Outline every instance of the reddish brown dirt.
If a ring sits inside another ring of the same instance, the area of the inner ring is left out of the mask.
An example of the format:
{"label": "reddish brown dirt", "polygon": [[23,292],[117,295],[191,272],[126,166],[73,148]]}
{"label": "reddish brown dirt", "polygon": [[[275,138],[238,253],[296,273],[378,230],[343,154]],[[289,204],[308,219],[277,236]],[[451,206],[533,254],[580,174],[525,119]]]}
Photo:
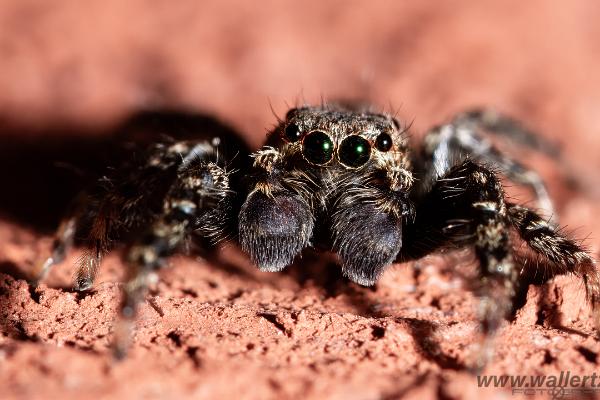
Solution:
{"label": "reddish brown dirt", "polygon": [[[597,2],[498,1],[494,2],[335,2],[303,4],[257,3],[111,1],[58,3],[5,0],[0,8],[0,146],[3,150],[3,184],[0,234],[0,398],[311,398],[315,399],[474,398],[510,396],[510,389],[481,389],[466,369],[477,329],[474,297],[463,287],[456,271],[464,268],[458,257],[429,257],[416,264],[393,266],[373,291],[347,282],[324,256],[309,254],[283,274],[258,273],[233,246],[224,251],[224,266],[176,256],[141,309],[132,354],[123,362],[114,364],[108,351],[123,267],[116,252],[106,259],[93,292],[83,296],[70,290],[75,253],[35,291],[23,280],[48,253],[51,239],[48,229],[60,216],[55,214],[65,205],[64,175],[52,172],[51,162],[63,159],[38,147],[45,137],[51,149],[71,153],[64,135],[96,136],[141,107],[183,107],[216,116],[240,130],[252,146],[258,146],[274,120],[268,103],[281,116],[288,103],[333,98],[367,98],[382,106],[400,107],[399,116],[413,121],[415,136],[468,105],[489,105],[517,116],[562,145],[568,165],[581,184],[578,190],[568,189],[559,165],[537,157],[530,159],[548,181],[562,220],[598,255],[599,241],[600,95],[600,7]],[[600,344],[594,337],[580,281],[562,276],[542,286],[530,286],[525,303],[515,319],[502,327],[486,374],[591,374],[598,369]],[[35,144],[48,165],[24,162]]]}

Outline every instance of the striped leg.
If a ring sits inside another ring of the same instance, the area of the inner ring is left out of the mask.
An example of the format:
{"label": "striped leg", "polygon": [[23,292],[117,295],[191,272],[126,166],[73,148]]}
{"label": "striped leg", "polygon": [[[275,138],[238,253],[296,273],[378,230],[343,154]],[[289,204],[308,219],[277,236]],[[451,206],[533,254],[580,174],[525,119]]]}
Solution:
{"label": "striped leg", "polygon": [[500,324],[511,311],[519,275],[512,254],[512,248],[509,235],[510,222],[501,184],[493,172],[471,161],[467,160],[447,172],[443,177],[439,179],[417,208],[415,222],[405,227],[404,243],[400,259],[402,261],[419,258],[443,247],[473,245],[479,265],[479,281],[472,288],[481,300],[478,312],[481,323],[482,338],[481,348],[476,361],[476,368],[483,366],[489,358],[492,338]]}
{"label": "striped leg", "polygon": [[211,162],[206,162],[198,159],[180,169],[177,179],[164,200],[163,213],[129,248],[126,260],[130,266],[129,276],[124,288],[120,317],[116,325],[113,351],[116,358],[120,359],[125,356],[130,344],[131,332],[139,304],[144,300],[153,273],[165,265],[165,260],[181,248],[187,239],[193,234],[200,238],[211,239],[216,243],[230,228],[230,222],[233,194],[229,188],[228,176],[222,168]]}
{"label": "striped leg", "polygon": [[[534,212],[519,205],[509,204],[508,211],[512,223],[528,246],[544,258],[545,273],[544,279],[549,279],[554,276],[572,273],[581,278],[584,282],[587,300],[592,308],[594,321],[597,331],[600,332],[600,273],[593,258],[579,245],[573,241],[563,236],[546,220]],[[529,262],[526,267],[533,268],[538,266]]]}

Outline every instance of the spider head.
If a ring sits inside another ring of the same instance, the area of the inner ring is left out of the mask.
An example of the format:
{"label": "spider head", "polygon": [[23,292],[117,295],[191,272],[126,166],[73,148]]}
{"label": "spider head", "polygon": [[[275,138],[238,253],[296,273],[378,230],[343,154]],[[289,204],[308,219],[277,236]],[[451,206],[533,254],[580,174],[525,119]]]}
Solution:
{"label": "spider head", "polygon": [[359,111],[349,108],[328,106],[295,108],[288,112],[279,132],[279,138],[291,148],[293,153],[300,154],[305,161],[311,165],[326,167],[333,166],[351,170],[363,168],[371,163],[393,157],[404,148],[405,142],[398,122],[390,116],[366,111]]}

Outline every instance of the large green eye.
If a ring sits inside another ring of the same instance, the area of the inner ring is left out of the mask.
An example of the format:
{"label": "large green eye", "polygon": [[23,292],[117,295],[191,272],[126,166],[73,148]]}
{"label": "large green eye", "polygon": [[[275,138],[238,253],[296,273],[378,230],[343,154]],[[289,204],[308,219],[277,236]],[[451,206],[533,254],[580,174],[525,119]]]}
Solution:
{"label": "large green eye", "polygon": [[308,134],[303,140],[303,154],[306,160],[312,163],[319,165],[325,164],[331,160],[333,156],[334,145],[331,139],[326,133],[319,131],[315,131]]}
{"label": "large green eye", "polygon": [[370,159],[371,149],[370,143],[365,139],[357,135],[351,135],[344,139],[341,144],[338,152],[340,161],[343,164],[348,167],[357,168],[365,164]]}

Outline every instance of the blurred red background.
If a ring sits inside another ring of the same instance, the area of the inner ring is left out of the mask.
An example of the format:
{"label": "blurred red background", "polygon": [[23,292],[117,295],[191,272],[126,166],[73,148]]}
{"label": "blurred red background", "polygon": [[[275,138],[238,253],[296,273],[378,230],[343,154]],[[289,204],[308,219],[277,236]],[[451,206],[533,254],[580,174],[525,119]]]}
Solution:
{"label": "blurred red background", "polygon": [[569,145],[574,137],[589,156],[599,149],[595,136],[600,132],[600,118],[596,112],[600,99],[600,23],[600,4],[593,1],[551,2],[543,1],[351,1],[305,2],[269,1],[255,2],[205,1],[67,1],[3,0],[0,4],[0,111],[3,124],[17,124],[43,129],[49,125],[78,124],[93,127],[109,124],[140,107],[171,105],[201,110],[222,117],[241,129],[258,146],[265,130],[273,120],[268,102],[281,115],[289,103],[342,97],[368,98],[383,107],[397,108],[421,130],[463,108],[475,104],[492,105],[521,117]]}

